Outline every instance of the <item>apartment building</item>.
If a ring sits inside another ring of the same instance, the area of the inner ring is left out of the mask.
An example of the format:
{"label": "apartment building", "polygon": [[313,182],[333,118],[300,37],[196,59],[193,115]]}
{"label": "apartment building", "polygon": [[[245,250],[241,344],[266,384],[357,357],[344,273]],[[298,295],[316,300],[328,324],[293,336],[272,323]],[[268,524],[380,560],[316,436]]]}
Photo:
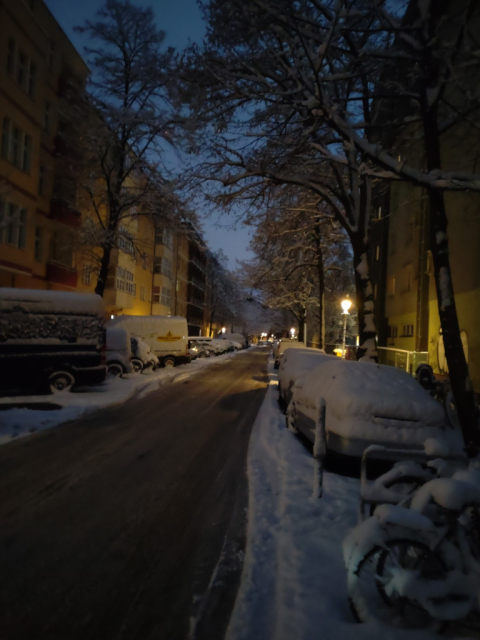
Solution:
{"label": "apartment building", "polygon": [[73,237],[80,224],[80,214],[74,209],[64,206],[56,180],[60,141],[57,136],[60,120],[58,106],[71,87],[82,87],[89,73],[86,65],[43,2],[39,0],[3,0],[0,4],[0,115],[1,137],[0,160],[0,286],[66,290],[75,290],[77,285],[77,272],[74,264]]}

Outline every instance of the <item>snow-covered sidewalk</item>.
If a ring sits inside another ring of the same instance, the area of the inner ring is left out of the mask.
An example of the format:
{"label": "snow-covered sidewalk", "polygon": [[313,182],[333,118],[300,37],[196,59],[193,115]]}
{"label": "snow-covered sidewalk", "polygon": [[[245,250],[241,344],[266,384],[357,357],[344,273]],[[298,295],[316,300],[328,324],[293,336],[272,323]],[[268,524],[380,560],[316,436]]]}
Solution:
{"label": "snow-covered sidewalk", "polygon": [[360,481],[325,472],[323,499],[312,498],[313,478],[313,460],[311,452],[285,426],[285,417],[278,408],[277,378],[269,364],[269,389],[254,426],[250,444],[248,465],[249,487],[249,505],[246,555],[241,585],[227,635],[227,640],[368,640],[375,638],[385,640],[417,640],[437,637],[424,631],[408,631],[382,626],[374,623],[361,625],[354,622],[347,601],[346,576],[342,553],[342,541],[357,522]]}
{"label": "snow-covered sidewalk", "polygon": [[[24,437],[32,434],[75,419],[88,412],[123,403],[135,395],[142,398],[168,381],[172,383],[181,382],[195,375],[206,368],[214,366],[232,358],[239,352],[231,352],[212,358],[198,359],[188,364],[172,368],[165,368],[138,374],[130,374],[124,378],[115,378],[95,387],[85,387],[81,390],[47,395],[7,397],[0,398],[0,446],[18,437]],[[18,405],[14,408],[6,408],[11,405]]]}

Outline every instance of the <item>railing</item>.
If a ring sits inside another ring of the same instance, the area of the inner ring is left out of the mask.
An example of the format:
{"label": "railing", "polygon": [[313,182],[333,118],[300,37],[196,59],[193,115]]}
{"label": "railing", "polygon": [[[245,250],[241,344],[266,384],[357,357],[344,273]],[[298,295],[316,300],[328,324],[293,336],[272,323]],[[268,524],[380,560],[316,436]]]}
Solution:
{"label": "railing", "polygon": [[205,287],[205,284],[201,282],[201,281],[194,278],[191,278],[189,282],[195,286],[199,289],[203,291],[204,291]]}
{"label": "railing", "polygon": [[194,305],[199,308],[202,309],[204,308],[204,301],[194,298],[192,298],[188,300],[188,303]]}
{"label": "railing", "polygon": [[411,351],[387,347],[377,347],[379,363],[400,368],[413,375],[420,363],[428,363],[428,352],[421,352]]}
{"label": "railing", "polygon": [[203,272],[205,272],[206,268],[206,266],[205,265],[200,263],[196,258],[190,258],[190,262],[191,262],[199,269]]}

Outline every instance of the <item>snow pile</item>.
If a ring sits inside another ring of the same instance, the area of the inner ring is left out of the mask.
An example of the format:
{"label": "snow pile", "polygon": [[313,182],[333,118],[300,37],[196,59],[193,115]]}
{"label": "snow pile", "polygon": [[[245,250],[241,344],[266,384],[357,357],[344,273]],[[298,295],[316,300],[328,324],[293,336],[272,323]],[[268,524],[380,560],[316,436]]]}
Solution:
{"label": "snow pile", "polygon": [[425,640],[437,637],[427,633],[394,629],[375,623],[360,625],[354,621],[349,609],[341,542],[357,521],[359,494],[359,481],[325,472],[321,500],[312,498],[312,484],[314,465],[312,454],[285,426],[285,418],[278,409],[275,377],[270,366],[270,385],[253,429],[248,457],[249,505],[246,555],[241,585],[226,640],[312,640],[318,638],[325,640],[369,640],[373,637],[384,637],[390,640]]}
{"label": "snow pile", "polygon": [[460,512],[464,510],[467,506],[475,505],[480,506],[480,486],[467,481],[454,478],[437,478],[422,486],[415,494],[411,503],[411,509],[423,514],[430,504],[434,503],[445,509]]}
{"label": "snow pile", "polygon": [[423,443],[430,438],[437,439],[436,448],[445,451],[458,452],[463,447],[462,435],[449,427],[443,408],[406,372],[390,366],[343,360],[328,360],[306,376],[302,388],[295,389],[294,397],[297,408],[312,420],[316,420],[320,398],[324,397],[327,404],[326,426],[328,432],[333,432],[348,440],[365,440],[378,444],[408,448],[423,448]]}
{"label": "snow pile", "polygon": [[95,294],[85,294],[70,292],[8,288],[0,288],[0,313],[16,311],[27,313],[63,314],[84,315],[104,315],[104,308],[103,299]]}

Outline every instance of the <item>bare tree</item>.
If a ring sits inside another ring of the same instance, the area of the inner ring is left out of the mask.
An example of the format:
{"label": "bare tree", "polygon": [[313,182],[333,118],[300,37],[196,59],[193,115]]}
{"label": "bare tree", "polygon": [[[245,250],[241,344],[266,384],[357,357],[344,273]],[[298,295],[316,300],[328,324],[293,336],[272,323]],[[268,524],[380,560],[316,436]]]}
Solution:
{"label": "bare tree", "polygon": [[83,163],[81,184],[95,219],[96,237],[102,250],[96,292],[103,296],[108,273],[112,249],[117,246],[120,224],[123,218],[144,213],[146,209],[151,210],[152,197],[157,196],[162,189],[158,168],[153,159],[161,152],[160,140],[170,141],[172,132],[172,113],[164,87],[169,78],[173,52],[162,50],[164,33],[156,28],[152,10],[139,7],[126,0],[108,0],[97,13],[98,21],[88,21],[77,31],[89,35],[96,45],[85,49],[92,71],[88,95],[83,107],[86,124],[83,128]]}

